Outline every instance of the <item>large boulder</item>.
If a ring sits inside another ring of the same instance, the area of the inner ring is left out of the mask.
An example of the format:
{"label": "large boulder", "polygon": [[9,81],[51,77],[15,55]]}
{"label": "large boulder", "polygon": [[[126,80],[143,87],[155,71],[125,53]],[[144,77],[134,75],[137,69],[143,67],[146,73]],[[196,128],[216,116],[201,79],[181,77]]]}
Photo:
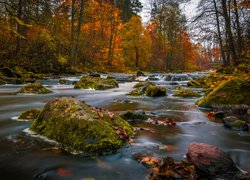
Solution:
{"label": "large boulder", "polygon": [[119,87],[118,83],[113,79],[105,79],[97,77],[82,77],[79,82],[76,83],[74,87],[74,88],[79,89],[79,88],[86,89],[105,90],[106,89],[116,88]]}
{"label": "large boulder", "polygon": [[145,93],[146,95],[151,97],[155,97],[166,96],[166,88],[158,86],[150,85],[146,88]]}
{"label": "large boulder", "polygon": [[51,93],[53,92],[44,87],[41,83],[37,82],[34,83],[32,83],[28,84],[20,89],[17,93],[33,94],[46,94]]}
{"label": "large boulder", "polygon": [[128,95],[137,96],[146,94],[145,95],[152,97],[155,97],[166,96],[166,88],[158,86],[155,85],[155,83],[147,82],[141,82],[139,83],[138,83],[133,87],[137,89],[132,90]]}
{"label": "large boulder", "polygon": [[214,146],[202,143],[193,143],[189,145],[189,146],[187,154],[187,160],[194,164],[198,173],[205,177],[209,179],[214,179],[218,178],[227,179],[234,179],[240,175],[240,172],[229,155],[218,148]]}
{"label": "large boulder", "polygon": [[145,76],[145,74],[141,71],[137,71],[136,76],[137,77],[141,76]]}
{"label": "large boulder", "polygon": [[109,111],[98,108],[94,108],[74,98],[64,97],[60,98],[56,98],[49,101],[44,107],[39,116],[34,122],[30,128],[33,131],[37,133],[47,137],[58,142],[65,149],[71,151],[81,152],[86,155],[98,154],[102,154],[108,152],[113,152],[124,146],[129,139],[129,135],[133,134],[132,128],[127,121],[123,120],[119,115],[116,115]]}
{"label": "large boulder", "polygon": [[235,78],[228,80],[212,90],[212,91],[203,98],[197,101],[197,105],[203,107],[213,107],[217,105],[218,104],[245,104],[250,105],[250,98],[249,94],[250,84],[250,79],[244,78]]}
{"label": "large boulder", "polygon": [[200,97],[202,96],[198,93],[191,90],[183,89],[181,89],[177,91],[173,96],[186,97]]}
{"label": "large boulder", "polygon": [[245,121],[241,120],[234,116],[227,116],[229,117],[225,117],[223,120],[224,126],[231,129],[241,131],[248,131],[248,125]]}

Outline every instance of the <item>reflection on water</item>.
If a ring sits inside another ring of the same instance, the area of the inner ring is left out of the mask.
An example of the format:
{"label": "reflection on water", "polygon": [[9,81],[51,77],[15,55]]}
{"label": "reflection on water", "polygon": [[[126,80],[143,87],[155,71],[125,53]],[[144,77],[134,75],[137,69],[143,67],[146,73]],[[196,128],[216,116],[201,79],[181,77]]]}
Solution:
{"label": "reflection on water", "polygon": [[[74,89],[72,85],[58,85],[58,79],[43,81],[42,83],[55,93],[47,95],[27,95],[13,94],[22,86],[18,85],[5,85],[0,87],[0,176],[4,179],[34,179],[80,179],[91,177],[98,179],[146,179],[148,171],[145,167],[138,163],[132,158],[133,154],[138,152],[152,155],[158,157],[172,156],[178,160],[183,159],[190,143],[196,141],[211,144],[219,147],[230,154],[237,165],[244,170],[250,171],[250,136],[249,132],[240,133],[223,128],[221,124],[209,121],[206,115],[202,112],[194,105],[195,99],[186,99],[174,97],[171,94],[166,97],[155,98],[143,97],[130,97],[126,94],[132,90],[135,82],[125,83],[121,83],[119,88],[101,91]],[[93,106],[103,107],[115,112],[120,113],[130,110],[142,110],[149,113],[153,112],[159,116],[166,117],[170,117],[177,121],[177,126],[173,127],[169,127],[140,122],[134,122],[133,126],[145,129],[137,132],[138,135],[132,143],[125,148],[114,154],[100,157],[83,157],[78,155],[74,155],[59,149],[54,145],[27,135],[23,131],[32,124],[28,121],[18,122],[14,117],[18,116],[20,112],[32,108],[41,108],[51,97],[72,96],[84,101]],[[158,82],[163,86],[169,87],[169,93],[174,93],[173,86]],[[167,145],[175,148],[173,152],[163,148]],[[72,77],[68,79],[73,81],[81,77]]]}

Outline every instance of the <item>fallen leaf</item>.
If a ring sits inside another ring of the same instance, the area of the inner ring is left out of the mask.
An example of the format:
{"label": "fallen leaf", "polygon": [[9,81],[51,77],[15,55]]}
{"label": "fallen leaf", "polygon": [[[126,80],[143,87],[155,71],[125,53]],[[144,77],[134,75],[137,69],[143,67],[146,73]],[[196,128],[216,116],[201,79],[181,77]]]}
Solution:
{"label": "fallen leaf", "polygon": [[65,168],[61,168],[63,167],[57,169],[57,173],[58,175],[63,177],[71,175],[71,173],[69,169]]}

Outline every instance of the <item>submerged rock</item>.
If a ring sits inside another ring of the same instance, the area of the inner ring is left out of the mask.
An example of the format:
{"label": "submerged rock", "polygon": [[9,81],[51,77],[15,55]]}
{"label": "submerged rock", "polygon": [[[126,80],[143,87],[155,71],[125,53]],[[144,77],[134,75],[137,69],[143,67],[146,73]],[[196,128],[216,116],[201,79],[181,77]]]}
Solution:
{"label": "submerged rock", "polygon": [[61,84],[65,84],[69,82],[69,80],[65,79],[59,79],[59,83]]}
{"label": "submerged rock", "polygon": [[92,77],[99,77],[100,79],[101,75],[97,73],[90,73],[89,76]]}
{"label": "submerged rock", "polygon": [[187,161],[175,162],[173,158],[169,157],[165,157],[167,158],[163,158],[160,163],[156,163],[161,165],[156,166],[151,173],[148,179],[151,180],[169,180],[180,179],[193,180],[197,179],[197,177],[196,170],[193,164]]}
{"label": "submerged rock", "polygon": [[29,119],[27,120],[37,119],[41,111],[42,110],[36,109],[31,109],[26,111],[25,111],[20,114],[18,118],[19,119]]}
{"label": "submerged rock", "polygon": [[127,120],[147,120],[148,118],[148,116],[144,113],[146,112],[141,111],[137,111],[133,112],[129,111],[121,115],[121,117]]}
{"label": "submerged rock", "polygon": [[191,90],[181,89],[180,90],[176,92],[173,96],[186,97],[200,97],[202,96],[198,93]]}
{"label": "submerged rock", "polygon": [[241,120],[234,116],[227,116],[229,117],[225,117],[223,120],[224,126],[231,129],[241,131],[248,131],[248,125],[245,121]]}
{"label": "submerged rock", "polygon": [[146,95],[151,97],[155,97],[166,96],[166,88],[158,86],[150,85],[146,88],[145,93]]}
{"label": "submerged rock", "polygon": [[74,151],[81,152],[86,155],[97,154],[102,154],[108,152],[113,152],[124,146],[127,141],[129,140],[129,136],[133,133],[132,127],[124,120],[120,116],[106,110],[91,107],[88,105],[74,98],[61,97],[63,98],[56,98],[49,101],[44,107],[38,118],[34,122],[30,128],[33,131],[37,133],[47,137],[60,143],[63,148],[70,151]]}
{"label": "submerged rock", "polygon": [[35,82],[36,83],[32,83],[28,84],[20,89],[17,93],[33,94],[46,94],[51,93],[53,92],[44,87],[41,83]]}
{"label": "submerged rock", "polygon": [[217,105],[215,104],[245,104],[250,105],[250,98],[249,94],[250,84],[250,80],[245,78],[235,78],[227,81],[215,88],[207,95],[203,98],[197,101],[196,103],[198,106],[205,107],[212,107]]}
{"label": "submerged rock", "polygon": [[119,86],[115,79],[106,79],[95,77],[82,77],[79,82],[76,83],[74,87],[74,88],[91,89],[100,90],[104,90],[114,88],[120,87]]}
{"label": "submerged rock", "polygon": [[202,143],[193,143],[189,145],[189,146],[187,154],[187,160],[194,164],[196,168],[198,174],[202,175],[204,177],[211,179],[221,178],[224,179],[234,179],[241,173],[238,169],[229,155],[218,148],[214,146]]}
{"label": "submerged rock", "polygon": [[157,85],[155,83],[147,81],[143,82],[140,82],[134,85],[134,88],[137,88],[146,87],[150,85]]}

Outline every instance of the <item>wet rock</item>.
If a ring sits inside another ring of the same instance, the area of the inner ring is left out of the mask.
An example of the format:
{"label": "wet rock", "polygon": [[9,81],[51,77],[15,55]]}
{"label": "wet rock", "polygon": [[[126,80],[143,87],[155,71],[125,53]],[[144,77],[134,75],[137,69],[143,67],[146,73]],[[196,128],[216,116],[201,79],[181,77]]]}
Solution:
{"label": "wet rock", "polygon": [[51,93],[53,92],[44,87],[41,83],[36,82],[34,83],[28,84],[20,89],[17,93],[33,94],[46,94]]}
{"label": "wet rock", "polygon": [[101,75],[97,73],[90,73],[89,76],[92,77],[99,77],[100,79]]}
{"label": "wet rock", "polygon": [[34,122],[30,128],[33,131],[37,133],[47,137],[58,142],[62,147],[64,149],[71,151],[82,152],[84,155],[101,154],[113,152],[124,146],[129,140],[130,136],[133,132],[132,127],[124,120],[120,116],[106,110],[98,108],[94,108],[74,98],[63,97],[61,98],[56,98],[49,101],[44,107],[38,118]]}
{"label": "wet rock", "polygon": [[104,90],[108,89],[115,88],[119,87],[118,83],[115,80],[111,79],[106,79],[95,77],[83,77],[75,84],[74,88],[91,89],[100,90]]}
{"label": "wet rock", "polygon": [[133,112],[129,111],[121,115],[122,118],[128,120],[147,120],[148,118],[148,116],[142,111],[135,111]]}
{"label": "wet rock", "polygon": [[149,85],[146,89],[145,92],[146,95],[151,97],[155,97],[166,96],[166,88],[158,86]]}
{"label": "wet rock", "polygon": [[202,96],[198,93],[191,90],[181,89],[180,90],[176,92],[173,96],[186,97],[200,97]]}
{"label": "wet rock", "polygon": [[215,112],[213,115],[213,117],[221,119],[223,119],[225,115],[223,111],[218,111],[220,112]]}
{"label": "wet rock", "polygon": [[169,157],[162,159],[160,165],[154,168],[150,175],[148,179],[151,180],[165,180],[184,179],[193,180],[197,179],[197,176],[195,166],[191,163],[187,161],[175,162],[173,158]]}
{"label": "wet rock", "polygon": [[149,123],[153,124],[162,125],[166,126],[171,127],[176,125],[176,122],[174,120],[165,118],[164,119],[162,118],[148,118],[146,122]]}
{"label": "wet rock", "polygon": [[223,119],[225,117],[225,113],[223,111],[220,111],[216,112],[210,112],[209,111],[208,116],[211,117],[219,119]]}
{"label": "wet rock", "polygon": [[26,111],[25,111],[20,114],[18,118],[19,119],[29,119],[27,120],[37,119],[37,118],[39,115],[41,111],[42,110],[36,109],[31,109]]}
{"label": "wet rock", "polygon": [[225,117],[223,120],[224,126],[231,129],[239,131],[248,131],[248,125],[245,121],[241,120],[234,116],[227,116],[229,117]]}
{"label": "wet rock", "polygon": [[203,98],[197,101],[196,103],[198,106],[205,107],[212,107],[216,105],[217,104],[234,104],[232,105],[239,104],[243,104],[250,105],[250,98],[249,94],[250,84],[250,79],[244,78],[234,78],[227,81],[226,81],[217,87],[213,89],[210,93]]}
{"label": "wet rock", "polygon": [[135,89],[128,93],[130,94],[127,95],[134,96],[139,96],[144,94],[144,93],[141,88],[136,88],[138,89]]}
{"label": "wet rock", "polygon": [[128,95],[137,96],[145,94],[146,95],[151,97],[155,97],[166,96],[166,88],[158,86],[155,85],[155,83],[149,82],[140,82],[138,83],[134,86],[135,90],[131,91]]}
{"label": "wet rock", "polygon": [[141,71],[137,71],[136,76],[137,77],[141,76],[145,76],[145,74]]}
{"label": "wet rock", "polygon": [[241,173],[238,169],[229,155],[218,148],[214,146],[202,143],[193,143],[189,145],[189,146],[187,154],[187,160],[195,165],[198,174],[199,174],[204,177],[211,179],[221,178],[224,179],[234,179]]}
{"label": "wet rock", "polygon": [[65,84],[69,82],[69,80],[64,79],[60,79],[59,82],[61,84]]}
{"label": "wet rock", "polygon": [[157,85],[155,83],[146,81],[147,82],[140,82],[134,85],[134,88],[139,88],[146,87],[150,85]]}

